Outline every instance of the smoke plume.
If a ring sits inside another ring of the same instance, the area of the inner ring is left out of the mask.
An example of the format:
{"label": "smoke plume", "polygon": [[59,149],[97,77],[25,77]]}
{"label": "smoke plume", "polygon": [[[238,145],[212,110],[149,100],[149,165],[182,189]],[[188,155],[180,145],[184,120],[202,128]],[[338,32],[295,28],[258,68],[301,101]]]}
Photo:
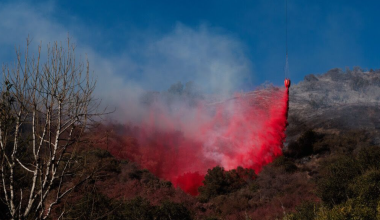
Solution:
{"label": "smoke plume", "polygon": [[182,84],[173,85],[167,93],[148,93],[141,98],[141,105],[145,106],[146,114],[142,121],[133,125],[133,129],[123,135],[129,138],[129,143],[120,148],[110,148],[111,153],[120,158],[129,159],[139,164],[159,177],[170,181],[192,195],[197,195],[197,188],[201,185],[206,171],[217,165],[222,166],[227,170],[234,169],[239,166],[255,169],[256,173],[260,171],[262,166],[271,162],[282,153],[281,149],[285,138],[285,129],[287,124],[288,88],[279,88],[271,86],[246,93],[236,93],[232,98],[221,100],[215,97],[206,97],[192,93],[186,89],[189,85],[184,89]]}

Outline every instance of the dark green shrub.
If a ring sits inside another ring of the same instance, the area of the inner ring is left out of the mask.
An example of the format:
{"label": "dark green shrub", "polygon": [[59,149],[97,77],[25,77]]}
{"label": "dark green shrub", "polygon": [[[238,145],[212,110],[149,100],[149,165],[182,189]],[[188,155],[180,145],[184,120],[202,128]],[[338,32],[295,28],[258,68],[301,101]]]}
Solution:
{"label": "dark green shrub", "polygon": [[362,204],[375,209],[377,205],[380,198],[380,171],[378,170],[372,170],[374,171],[369,171],[367,172],[363,175],[359,176],[353,181],[352,182],[349,187],[350,191],[350,197],[354,198]]}
{"label": "dark green shrub", "polygon": [[154,206],[151,205],[149,201],[141,197],[137,197],[133,199],[126,202],[123,206],[122,214],[124,217],[124,219],[135,220],[151,220],[155,219],[154,216]]}
{"label": "dark green shrub", "polygon": [[119,206],[114,201],[102,194],[94,191],[95,192],[85,193],[79,201],[72,205],[70,205],[70,209],[66,211],[66,219],[76,219],[91,220],[95,219],[108,220],[112,220],[121,219],[121,215],[117,212],[116,208]]}
{"label": "dark green shrub", "polygon": [[281,156],[279,157],[272,162],[274,163],[272,163],[274,167],[278,167],[284,169],[285,172],[292,173],[296,171],[298,169],[293,160],[284,156]]}
{"label": "dark green shrub", "polygon": [[224,168],[220,167],[221,166],[217,166],[212,169],[208,170],[204,180],[203,183],[205,184],[197,189],[200,193],[199,197],[202,199],[208,200],[209,199],[215,197],[219,195],[222,195],[227,193],[228,182],[226,177],[225,174]]}
{"label": "dark green shrub", "polygon": [[290,220],[311,220],[315,218],[317,210],[318,210],[319,206],[319,205],[312,202],[304,202],[306,203],[302,203],[300,206],[296,207],[296,212],[289,215],[288,218]]}
{"label": "dark green shrub", "polygon": [[380,147],[375,146],[371,146],[369,147],[365,147],[360,150],[357,156],[357,159],[363,170],[372,169],[380,169]]}
{"label": "dark green shrub", "polygon": [[161,204],[161,206],[155,208],[154,215],[154,219],[159,220],[172,220],[176,219],[187,220],[191,220],[192,216],[190,212],[184,205],[180,203],[175,203],[170,201],[166,201]]}
{"label": "dark green shrub", "polygon": [[371,208],[353,199],[349,199],[344,203],[340,205],[335,206],[331,209],[321,209],[318,213],[318,217],[315,219],[320,220],[331,220],[346,220],[350,219],[357,220],[372,220],[376,219],[376,209]]}
{"label": "dark green shrub", "polygon": [[319,133],[318,141],[316,141],[313,145],[313,154],[322,154],[328,152],[330,152],[332,147],[328,141],[329,137],[330,139],[331,137],[326,135],[320,134]]}
{"label": "dark green shrub", "polygon": [[348,156],[344,156],[337,159],[323,168],[320,178],[317,183],[320,196],[323,202],[330,207],[336,204],[339,204],[347,200],[348,196],[348,187],[350,182],[356,177],[360,174],[360,168],[356,160]]}
{"label": "dark green shrub", "polygon": [[252,182],[256,177],[254,170],[240,167],[229,171],[225,171],[224,168],[217,166],[210,170],[210,168],[205,176],[205,180],[203,181],[204,185],[199,188],[200,195],[199,197],[201,201],[207,201],[211,198],[213,198],[219,195],[224,195],[236,191],[244,186],[245,186]]}
{"label": "dark green shrub", "polygon": [[229,192],[233,192],[238,190],[249,183],[253,182],[253,181],[257,176],[254,170],[252,169],[247,168],[243,168],[239,166],[237,169],[230,170],[225,173],[227,180],[228,185],[227,190]]}
{"label": "dark green shrub", "polygon": [[284,153],[286,156],[294,158],[301,158],[313,154],[313,145],[316,140],[316,136],[317,136],[315,132],[311,130],[307,130],[297,141],[290,142],[288,145],[287,149]]}
{"label": "dark green shrub", "polygon": [[368,136],[367,132],[360,130],[354,130],[346,132],[342,132],[339,134],[335,134],[325,135],[325,137],[317,142],[315,147],[323,147],[327,148],[334,154],[343,154],[350,155],[356,150],[360,147],[365,147],[370,145],[370,140]]}

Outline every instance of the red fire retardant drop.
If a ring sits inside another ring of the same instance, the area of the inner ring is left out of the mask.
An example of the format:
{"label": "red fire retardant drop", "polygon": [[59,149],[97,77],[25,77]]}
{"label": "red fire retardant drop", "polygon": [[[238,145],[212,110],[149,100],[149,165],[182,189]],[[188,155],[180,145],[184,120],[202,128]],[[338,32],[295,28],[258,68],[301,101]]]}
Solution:
{"label": "red fire retardant drop", "polygon": [[199,186],[203,185],[204,175],[201,175],[197,172],[193,172],[195,173],[187,172],[189,173],[186,173],[177,177],[176,179],[172,180],[174,185],[175,185],[179,187],[186,192],[192,195],[198,195],[198,190]]}
{"label": "red fire retardant drop", "polygon": [[217,165],[221,166],[228,170],[241,166],[245,168],[252,168],[258,173],[263,166],[271,162],[282,153],[283,142],[285,138],[285,130],[287,123],[288,99],[288,86],[284,88],[269,87],[257,90],[249,93],[237,94],[232,98],[228,100],[211,104],[200,104],[192,110],[185,107],[178,107],[175,114],[169,113],[158,103],[152,106],[149,117],[139,125],[137,136],[138,143],[132,155],[126,156],[161,178],[169,180],[176,186],[180,187],[186,192],[196,196],[207,171]]}

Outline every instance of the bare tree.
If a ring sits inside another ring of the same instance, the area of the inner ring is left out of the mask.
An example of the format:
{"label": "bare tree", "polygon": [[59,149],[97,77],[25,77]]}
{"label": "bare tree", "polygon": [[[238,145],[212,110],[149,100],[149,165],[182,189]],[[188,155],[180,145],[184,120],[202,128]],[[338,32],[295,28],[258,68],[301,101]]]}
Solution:
{"label": "bare tree", "polygon": [[90,78],[89,63],[77,62],[74,54],[75,48],[68,39],[66,47],[56,42],[47,46],[47,55],[42,55],[40,45],[36,57],[28,55],[28,50],[30,43],[28,38],[26,51],[24,56],[17,50],[17,61],[12,67],[3,66],[2,92],[0,98],[0,148],[1,188],[0,198],[7,208],[7,218],[14,219],[45,219],[51,215],[53,207],[60,203],[61,199],[79,185],[91,177],[91,174],[81,174],[80,181],[68,182],[68,175],[75,175],[69,170],[73,167],[74,145],[78,143],[82,134],[93,117],[98,115],[97,111],[98,103],[92,96],[96,82]]}

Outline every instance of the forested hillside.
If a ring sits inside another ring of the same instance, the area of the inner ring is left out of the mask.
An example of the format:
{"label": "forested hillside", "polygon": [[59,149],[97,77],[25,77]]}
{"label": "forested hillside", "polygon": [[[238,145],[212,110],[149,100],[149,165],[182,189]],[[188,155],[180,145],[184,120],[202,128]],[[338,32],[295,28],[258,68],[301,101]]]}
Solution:
{"label": "forested hillside", "polygon": [[[93,182],[98,193],[108,200],[112,208],[99,204],[107,210],[94,215],[101,217],[101,213],[111,212],[106,219],[128,218],[133,219],[338,219],[379,219],[380,184],[380,149],[378,139],[380,111],[378,107],[379,101],[379,81],[380,71],[365,72],[358,68],[344,72],[338,68],[321,75],[309,75],[300,83],[291,87],[290,93],[289,125],[287,130],[288,138],[282,155],[256,175],[253,170],[238,168],[228,171],[218,166],[208,171],[198,196],[191,196],[183,192],[180,188],[175,189],[171,183],[156,178],[146,170],[139,169],[139,165],[126,161],[120,161],[104,154],[116,167],[113,172],[105,172],[114,177]],[[97,129],[97,137],[103,136],[101,149],[112,149],[114,157],[132,150],[137,143],[133,136],[133,129],[120,125],[110,124]],[[95,198],[84,197],[80,199],[89,205]],[[127,137],[118,136],[118,132],[131,134]],[[81,208],[75,208],[76,213],[80,212]],[[118,154],[114,149],[119,149]]]}
{"label": "forested hillside", "polygon": [[[343,72],[337,68],[321,75],[307,75],[305,80],[290,88],[290,101],[288,135],[283,154],[257,172],[251,169],[237,167],[231,170],[218,166],[208,170],[201,187],[195,190],[195,196],[186,193],[168,181],[160,179],[136,163],[136,151],[139,144],[137,137],[140,127],[126,124],[108,123],[98,123],[85,131],[83,141],[72,150],[72,163],[63,188],[76,187],[56,205],[52,212],[51,219],[118,219],[202,219],[206,220],[225,219],[380,219],[380,150],[378,134],[379,128],[379,81],[380,71],[363,72],[359,69]],[[9,212],[5,203],[0,203],[0,216],[3,220],[9,217]],[[20,179],[16,184],[20,187],[27,184]],[[186,177],[194,179],[201,178],[195,174]],[[61,185],[52,185],[53,190],[57,191]],[[204,97],[196,93],[196,97]]]}

